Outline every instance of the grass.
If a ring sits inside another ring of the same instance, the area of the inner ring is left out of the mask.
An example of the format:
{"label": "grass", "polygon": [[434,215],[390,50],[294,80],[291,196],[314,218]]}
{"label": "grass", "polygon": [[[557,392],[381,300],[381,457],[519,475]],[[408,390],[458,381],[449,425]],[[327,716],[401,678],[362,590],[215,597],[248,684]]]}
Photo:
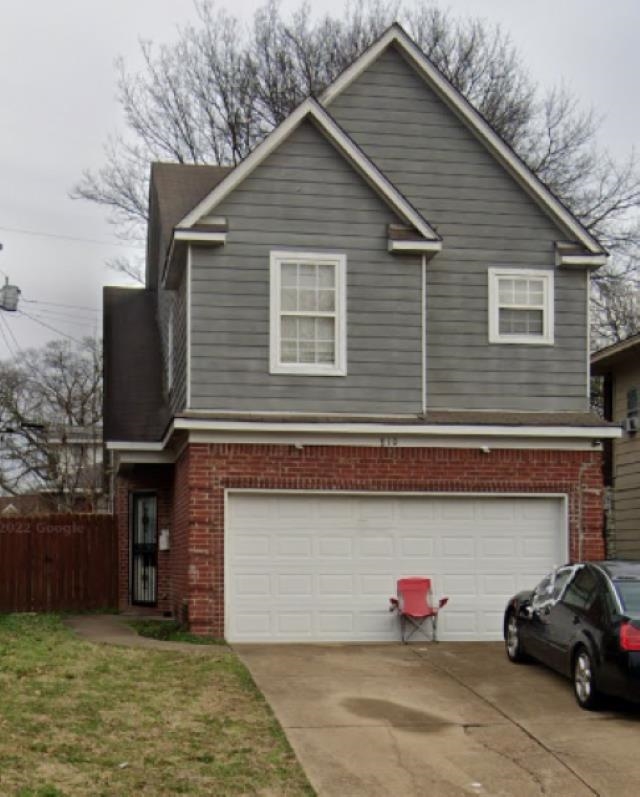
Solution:
{"label": "grass", "polygon": [[77,640],[55,615],[0,615],[0,794],[4,797],[110,797],[132,795],[262,795],[272,797],[314,794],[283,733],[246,669],[229,649],[220,646],[205,655],[94,645]]}
{"label": "grass", "polygon": [[142,636],[166,641],[183,642],[202,645],[221,645],[225,644],[224,640],[206,636],[199,636],[184,630],[179,623],[174,621],[156,620],[134,620],[127,623],[132,627]]}

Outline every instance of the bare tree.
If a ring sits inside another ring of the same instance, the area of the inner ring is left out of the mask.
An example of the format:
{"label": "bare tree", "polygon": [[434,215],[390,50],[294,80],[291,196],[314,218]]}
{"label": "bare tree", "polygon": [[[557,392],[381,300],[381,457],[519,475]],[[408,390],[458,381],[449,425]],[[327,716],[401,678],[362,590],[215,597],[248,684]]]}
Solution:
{"label": "bare tree", "polygon": [[[183,28],[174,44],[157,47],[142,41],[143,70],[129,73],[123,61],[118,64],[118,88],[129,134],[112,137],[106,144],[105,165],[96,172],[86,171],[73,194],[109,207],[112,220],[126,234],[135,234],[147,216],[148,162],[162,160],[192,163],[237,164],[308,95],[317,95],[397,18],[432,61],[467,98],[531,169],[612,252],[614,265],[599,276],[595,294],[605,303],[610,292],[601,288],[610,280],[630,286],[638,270],[640,179],[633,154],[622,164],[597,147],[598,119],[562,87],[544,92],[532,81],[508,35],[498,26],[477,18],[456,18],[428,0],[412,6],[368,0],[348,5],[341,17],[313,17],[306,3],[286,18],[273,0],[256,11],[252,26],[244,26],[225,11],[215,12],[209,0],[195,0],[200,24]],[[630,306],[625,328],[637,328],[639,319]],[[128,273],[139,273],[137,268],[121,261],[116,267]],[[601,334],[618,334],[612,325]]]}
{"label": "bare tree", "polygon": [[41,348],[22,353],[20,360],[0,363],[0,492],[15,495],[31,492],[41,492],[47,495],[52,508],[61,511],[73,509],[80,505],[86,509],[95,509],[103,487],[102,462],[102,360],[100,343],[88,337],[78,346],[56,340]]}

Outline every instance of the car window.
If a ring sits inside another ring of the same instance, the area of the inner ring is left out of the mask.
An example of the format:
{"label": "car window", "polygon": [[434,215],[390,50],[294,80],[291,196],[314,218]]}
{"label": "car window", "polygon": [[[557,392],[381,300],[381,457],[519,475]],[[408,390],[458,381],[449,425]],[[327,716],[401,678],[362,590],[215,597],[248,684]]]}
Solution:
{"label": "car window", "polygon": [[535,588],[531,600],[531,604],[534,609],[538,609],[550,603],[552,599],[553,591],[553,581],[554,573],[549,573]]}
{"label": "car window", "polygon": [[570,607],[578,610],[589,611],[592,607],[596,599],[598,590],[598,581],[593,571],[586,567],[581,569],[576,573],[575,577],[568,586],[564,594],[563,603]]}
{"label": "car window", "polygon": [[617,579],[614,584],[619,596],[624,610],[631,613],[640,613],[640,580],[631,579],[627,580]]}
{"label": "car window", "polygon": [[533,608],[538,609],[555,604],[562,596],[568,582],[575,571],[575,567],[569,566],[559,568],[549,574],[538,584],[533,593],[531,601]]}
{"label": "car window", "polygon": [[555,577],[553,584],[552,595],[552,599],[554,603],[561,599],[569,582],[576,571],[576,567],[563,567],[556,570]]}

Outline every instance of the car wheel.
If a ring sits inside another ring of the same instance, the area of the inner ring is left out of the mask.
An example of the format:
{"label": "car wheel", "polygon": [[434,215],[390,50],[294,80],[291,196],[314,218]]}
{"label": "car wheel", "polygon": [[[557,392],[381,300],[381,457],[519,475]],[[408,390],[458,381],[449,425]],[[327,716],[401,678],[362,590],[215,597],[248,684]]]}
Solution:
{"label": "car wheel", "polygon": [[587,649],[583,647],[579,647],[576,652],[573,665],[573,681],[575,697],[580,707],[586,710],[594,710],[598,706],[600,696],[595,684],[594,675],[594,667],[592,658]]}
{"label": "car wheel", "polygon": [[520,631],[516,613],[512,611],[508,614],[505,630],[505,647],[508,658],[513,662],[518,663],[525,661],[526,657],[523,651],[520,636]]}

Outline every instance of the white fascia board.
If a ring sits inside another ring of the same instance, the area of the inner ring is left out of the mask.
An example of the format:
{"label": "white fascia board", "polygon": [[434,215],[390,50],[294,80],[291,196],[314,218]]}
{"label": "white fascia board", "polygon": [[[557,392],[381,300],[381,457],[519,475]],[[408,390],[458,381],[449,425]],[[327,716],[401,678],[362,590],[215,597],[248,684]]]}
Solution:
{"label": "white fascia board", "polygon": [[320,102],[326,107],[346,88],[369,67],[390,44],[395,44],[423,78],[458,116],[462,119],[534,199],[538,200],[558,223],[594,254],[606,254],[599,243],[536,176],[494,130],[484,118],[442,74],[401,27],[396,23],[347,68],[320,96]]}
{"label": "white fascia board", "polygon": [[183,229],[175,228],[173,235],[175,241],[183,242],[221,244],[222,246],[226,241],[226,232],[217,231],[213,232],[199,230]]}
{"label": "white fascia board", "polygon": [[107,450],[120,451],[141,451],[158,452],[164,450],[164,442],[142,442],[120,441],[109,441],[105,443]]}
{"label": "white fascia board", "polygon": [[309,98],[301,104],[264,140],[206,197],[176,226],[180,228],[189,228],[213,211],[217,205],[257,168],[305,119],[310,118],[315,124],[331,141],[342,154],[368,182],[375,191],[380,194],[399,216],[409,223],[426,239],[436,241],[442,240],[435,231],[420,214],[366,156],[350,137],[345,133],[315,99]]}
{"label": "white fascia board", "polygon": [[622,428],[606,426],[583,427],[569,426],[533,426],[523,425],[519,427],[494,425],[414,425],[365,423],[359,424],[297,423],[207,420],[176,418],[174,422],[175,430],[225,432],[246,432],[315,434],[319,435],[336,434],[344,436],[357,435],[441,437],[486,437],[604,439],[618,438],[622,436]]}
{"label": "white fascia board", "polygon": [[576,254],[563,254],[559,251],[556,255],[556,264],[560,266],[583,267],[596,269],[606,264],[608,257],[603,254],[584,255]]}
{"label": "white fascia board", "polygon": [[431,253],[436,254],[442,250],[442,242],[429,240],[421,241],[395,240],[389,240],[388,245],[388,251],[393,252],[420,253]]}

